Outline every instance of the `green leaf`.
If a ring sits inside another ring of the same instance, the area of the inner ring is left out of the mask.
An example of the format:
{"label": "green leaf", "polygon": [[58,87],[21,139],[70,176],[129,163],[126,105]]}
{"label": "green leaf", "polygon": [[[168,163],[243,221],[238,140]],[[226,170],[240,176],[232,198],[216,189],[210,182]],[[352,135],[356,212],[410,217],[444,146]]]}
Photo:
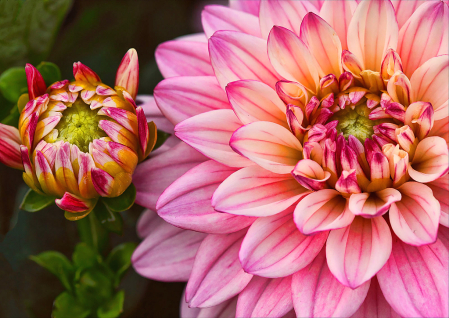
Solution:
{"label": "green leaf", "polygon": [[55,299],[54,304],[54,308],[52,312],[52,318],[82,318],[87,317],[90,313],[90,309],[84,308],[80,302],[68,292],[63,292]]}
{"label": "green leaf", "polygon": [[120,235],[122,234],[123,226],[123,221],[122,217],[119,213],[113,212],[100,200],[95,207],[93,212],[95,213],[97,218],[102,225],[108,230],[112,232],[116,233]]}
{"label": "green leaf", "polygon": [[117,280],[115,285],[118,286],[118,285],[123,274],[124,274],[131,264],[131,257],[137,245],[137,244],[133,242],[124,243],[119,245],[114,248],[108,256],[106,260],[106,264],[108,265],[110,269],[116,273]]}
{"label": "green leaf", "polygon": [[157,130],[157,140],[155,145],[152,151],[156,150],[157,149],[161,146],[162,146],[165,141],[172,135],[170,134],[160,130]]}
{"label": "green leaf", "polygon": [[75,248],[75,250],[72,256],[72,260],[76,268],[87,268],[92,267],[96,265],[100,262],[101,262],[101,257],[96,250],[95,250],[90,246],[83,242],[82,243],[78,243]]}
{"label": "green leaf", "polygon": [[52,204],[56,201],[54,197],[42,195],[30,189],[26,194],[19,208],[28,212],[35,212],[39,211]]}
{"label": "green leaf", "polygon": [[47,86],[47,87],[56,82],[61,80],[61,73],[59,68],[56,64],[49,62],[41,62],[37,67],[38,70],[41,74]]}
{"label": "green leaf", "polygon": [[102,198],[103,203],[112,211],[115,212],[121,212],[129,209],[134,203],[136,196],[136,190],[135,186],[131,183],[131,185],[125,190],[123,194],[117,197],[113,198]]}
{"label": "green leaf", "polygon": [[58,252],[54,251],[46,251],[34,256],[30,256],[30,259],[46,269],[56,276],[57,276],[66,289],[72,290],[71,280],[73,280],[74,270],[73,266],[69,260],[62,254]]}
{"label": "green leaf", "polygon": [[24,67],[14,67],[7,70],[0,75],[0,90],[4,97],[10,102],[16,104],[21,94],[27,91],[27,83],[25,69]]}
{"label": "green leaf", "polygon": [[124,299],[125,297],[125,292],[122,290],[120,290],[107,302],[97,310],[97,314],[98,318],[113,318],[118,317],[123,310]]}
{"label": "green leaf", "polygon": [[101,269],[97,268],[92,268],[84,270],[81,275],[79,281],[75,285],[75,294],[82,304],[88,307],[91,307],[102,304],[106,301],[112,296],[113,292],[113,286],[111,280]]}
{"label": "green leaf", "polygon": [[77,221],[78,229],[81,241],[92,247],[96,250],[100,252],[105,248],[108,242],[108,233],[106,229],[102,226],[96,217],[95,213],[91,213],[86,217]]}

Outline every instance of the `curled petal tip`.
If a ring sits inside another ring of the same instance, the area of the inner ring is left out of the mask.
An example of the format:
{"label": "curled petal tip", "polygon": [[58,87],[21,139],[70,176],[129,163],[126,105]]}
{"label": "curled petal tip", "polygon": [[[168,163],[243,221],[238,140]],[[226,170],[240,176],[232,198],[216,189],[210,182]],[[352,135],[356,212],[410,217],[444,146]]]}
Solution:
{"label": "curled petal tip", "polygon": [[138,57],[137,53],[135,49],[129,49],[123,58],[119,67],[117,71],[115,85],[120,86],[126,89],[129,93],[134,100],[137,95],[138,88],[139,82],[139,68]]}
{"label": "curled petal tip", "polygon": [[84,81],[92,83],[102,82],[99,76],[91,69],[85,65],[80,62],[75,62],[73,65],[73,74],[76,81]]}
{"label": "curled petal tip", "polygon": [[86,212],[92,210],[95,204],[96,200],[90,200],[84,199],[80,197],[67,192],[66,191],[61,199],[56,199],[55,202],[58,207],[68,212],[73,213],[77,213]]}
{"label": "curled petal tip", "polygon": [[28,88],[29,99],[31,100],[35,98],[44,94],[45,94],[47,88],[43,78],[39,71],[32,65],[27,63],[25,68]]}

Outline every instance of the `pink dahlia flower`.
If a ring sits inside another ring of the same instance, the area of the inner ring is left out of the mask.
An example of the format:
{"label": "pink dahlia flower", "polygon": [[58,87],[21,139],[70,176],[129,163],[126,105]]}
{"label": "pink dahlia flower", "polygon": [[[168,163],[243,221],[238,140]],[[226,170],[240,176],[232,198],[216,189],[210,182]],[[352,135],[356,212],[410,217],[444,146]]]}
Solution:
{"label": "pink dahlia flower", "polygon": [[165,78],[154,91],[157,107],[174,126],[175,135],[184,142],[142,164],[134,180],[138,189],[137,202],[156,211],[160,217],[172,224],[145,222],[152,212],[147,212],[139,224],[139,234],[146,238],[133,255],[134,268],[144,276],[165,281],[188,281],[184,299],[190,309],[182,305],[182,316],[281,317],[285,315],[304,317],[448,317],[449,184],[448,33],[448,5],[441,1],[285,1],[267,0],[263,1],[231,1],[230,6],[207,6],[201,14],[205,35],[194,35],[161,44],[155,53],[158,65]]}

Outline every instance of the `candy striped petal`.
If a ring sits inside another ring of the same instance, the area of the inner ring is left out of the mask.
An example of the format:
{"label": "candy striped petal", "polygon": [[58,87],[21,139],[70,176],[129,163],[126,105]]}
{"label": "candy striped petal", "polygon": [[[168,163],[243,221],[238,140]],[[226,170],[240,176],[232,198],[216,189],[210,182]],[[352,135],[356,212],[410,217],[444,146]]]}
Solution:
{"label": "candy striped petal", "polygon": [[418,7],[417,9],[401,29],[399,33],[398,49],[397,51],[401,57],[404,68],[404,72],[408,77],[412,76],[413,72],[420,66],[429,59],[439,55],[448,54],[449,14],[448,5],[441,1],[426,1],[426,3]]}
{"label": "candy striped petal", "polygon": [[91,155],[89,154],[80,152],[78,155],[79,172],[78,175],[78,184],[81,196],[85,198],[93,198],[98,195],[93,185],[91,175],[91,171],[95,168],[95,164]]}
{"label": "candy striped petal", "polygon": [[229,6],[234,9],[252,14],[253,15],[258,16],[259,14],[259,10],[260,0],[230,0],[229,2]]}
{"label": "candy striped petal", "polygon": [[137,135],[138,134],[137,125],[137,119],[136,115],[129,111],[123,109],[112,107],[103,107],[98,111],[97,115],[103,115],[109,117],[113,119],[119,124],[127,129],[131,132]]}
{"label": "candy striped petal", "polygon": [[136,98],[139,84],[139,68],[138,57],[137,53],[135,49],[129,49],[123,58],[119,67],[116,74],[115,86],[120,86],[126,89],[126,90],[131,96],[134,100]]}
{"label": "candy striped petal", "polygon": [[368,292],[370,283],[369,280],[355,290],[340,284],[330,271],[326,262],[325,253],[324,248],[322,251],[309,266],[293,275],[292,282],[292,292],[294,309],[297,317],[308,317],[312,318],[325,317],[348,317],[355,313],[363,302]]}
{"label": "candy striped petal", "polygon": [[445,118],[440,120],[436,120],[429,134],[429,136],[437,136],[443,138],[449,146],[449,116]]}
{"label": "candy striped petal", "polygon": [[166,79],[160,82],[156,87],[154,91],[154,97],[161,111],[168,120],[175,125],[184,120],[199,114],[218,109],[229,109],[230,107],[225,93],[218,83],[214,76],[198,76],[194,77],[188,76],[183,76]]}
{"label": "candy striped petal", "polygon": [[55,200],[56,205],[61,209],[71,213],[79,213],[89,211],[93,209],[97,201],[96,199],[88,200],[75,195],[68,192],[65,192],[62,198]]}
{"label": "candy striped petal", "polygon": [[296,137],[288,130],[281,126],[271,122],[254,122],[236,130],[233,134],[229,142],[232,149],[236,152],[258,164],[264,168],[273,172],[283,174],[290,173],[296,164],[302,157],[302,146]]}
{"label": "candy striped petal", "polygon": [[281,99],[278,96],[275,90],[263,83],[251,80],[241,80],[239,81],[229,83],[226,87],[227,96],[232,107],[237,116],[243,124],[246,124],[257,121],[269,121],[283,126],[288,128],[286,120],[285,106]]}
{"label": "candy striped petal", "polygon": [[367,192],[356,194],[352,194],[349,200],[349,209],[353,214],[362,216],[367,218],[371,218],[383,215],[387,212],[393,202],[401,201],[401,196],[400,192],[395,189],[391,188],[387,188],[377,192],[373,192],[369,193]]}
{"label": "candy striped petal", "polygon": [[341,75],[342,71],[341,60],[342,46],[339,38],[335,31],[327,22],[317,15],[313,13],[307,13],[301,24],[300,38],[307,46],[310,52],[318,64],[317,68],[321,78],[329,74],[333,74],[338,77]]}
{"label": "candy striped petal", "polygon": [[238,259],[238,252],[246,230],[242,230],[233,234],[221,235],[209,235],[205,238],[197,252],[191,275],[187,284],[186,291],[186,299],[190,307],[208,307],[216,305],[235,296],[245,288],[253,276],[244,272]]}
{"label": "candy striped petal", "polygon": [[348,207],[347,200],[341,196],[338,191],[330,189],[324,189],[310,194],[297,204],[294,214],[294,221],[299,230],[304,234],[307,235],[322,231],[341,228],[348,226],[354,218],[354,214],[351,213]]}
{"label": "candy striped petal", "polygon": [[39,71],[32,65],[27,63],[25,67],[26,76],[27,80],[28,91],[29,99],[32,100],[37,97],[42,95],[45,94],[47,88],[43,78]]}
{"label": "candy striped petal", "polygon": [[42,152],[37,150],[35,157],[35,162],[36,176],[43,191],[48,195],[58,197],[62,197],[64,193],[63,189],[59,185],[56,180],[49,164]]}
{"label": "candy striped petal", "polygon": [[449,176],[445,174],[445,176],[426,184],[432,191],[434,196],[440,204],[441,213],[440,218],[440,224],[449,227]]}
{"label": "candy striped petal", "polygon": [[21,170],[25,169],[23,167],[20,150],[20,143],[21,145],[20,135],[18,129],[12,126],[5,125],[0,123],[0,162],[12,168]]}
{"label": "candy striped petal", "polygon": [[353,289],[358,287],[372,278],[384,265],[387,261],[391,253],[392,243],[391,233],[388,225],[382,216],[369,219],[361,217],[356,217],[350,225],[344,228],[330,231],[326,246],[326,256],[328,265],[330,270],[337,279],[344,285]]}
{"label": "candy striped petal", "polygon": [[363,303],[354,315],[351,316],[351,318],[367,318],[365,317],[374,318],[400,318],[400,316],[394,311],[390,305],[386,300],[380,287],[376,276],[371,279],[370,287],[367,295]]}
{"label": "candy striped petal", "polygon": [[[71,194],[79,194],[78,184],[76,178],[70,159],[70,144],[63,142],[57,150],[55,158],[55,174],[57,182],[64,188],[69,190]],[[82,210],[78,212],[83,212]]]}
{"label": "candy striped petal", "polygon": [[216,212],[211,205],[211,199],[213,194],[219,185],[230,175],[237,169],[231,168],[210,160],[198,165],[179,178],[166,189],[162,194],[159,199],[156,207],[159,215],[165,220],[170,223],[181,228],[207,233],[220,234],[225,234],[235,232],[247,227],[254,222],[254,218]]}
{"label": "candy striped petal", "polygon": [[283,0],[265,0],[261,2],[259,16],[262,35],[266,40],[273,26],[279,26],[284,27],[292,31],[296,34],[299,34],[300,24],[305,15],[309,12],[313,12],[317,14],[319,10],[313,5],[307,1]]}
{"label": "candy striped petal", "polygon": [[137,164],[138,159],[136,153],[129,148],[121,144],[110,141],[106,143],[106,147],[110,157],[118,164],[128,173],[133,173],[135,168]]}
{"label": "candy striped petal", "polygon": [[177,76],[195,76],[214,75],[213,70],[211,66],[208,51],[208,47],[206,43],[187,41],[178,41],[170,41],[160,44],[156,50],[155,57],[160,71],[165,78]]}
{"label": "candy striped petal", "polygon": [[91,177],[93,185],[97,193],[104,197],[107,197],[112,195],[114,189],[114,185],[115,181],[113,177],[110,174],[103,170],[98,168],[93,168],[91,171]]}
{"label": "candy striped petal", "polygon": [[267,56],[267,42],[260,38],[246,34],[234,31],[217,31],[209,40],[209,50],[211,63],[215,72],[215,75],[222,88],[226,88],[227,83],[243,79],[252,79],[260,81],[274,88],[276,83],[279,79],[277,74],[272,67]]}
{"label": "candy striped petal", "polygon": [[242,32],[254,36],[261,37],[259,22],[258,18],[250,14],[227,7],[219,5],[207,5],[203,10],[201,15],[203,28],[207,37],[211,37],[217,30],[229,30]]}
{"label": "candy striped petal", "polygon": [[291,292],[291,276],[275,279],[269,279],[255,276],[238,297],[237,307],[235,317],[282,317],[291,310],[293,309],[293,306]]}
{"label": "candy striped petal", "polygon": [[320,11],[320,17],[330,24],[337,34],[341,42],[342,50],[348,50],[347,41],[347,37],[348,27],[352,18],[354,12],[357,6],[357,2],[354,0],[338,0],[334,1],[324,1]]}
{"label": "candy striped petal", "polygon": [[[237,301],[237,297],[232,298],[219,304],[215,306],[205,308],[189,307],[187,302],[185,300],[185,290],[181,298],[180,313],[180,318],[211,318],[209,317],[224,318],[235,317]],[[255,2],[254,0],[250,2]]]}
{"label": "candy striped petal", "polygon": [[413,102],[420,101],[430,102],[435,110],[435,115],[434,113],[435,120],[439,120],[449,116],[448,102],[449,96],[449,89],[446,84],[449,77],[449,55],[442,55],[430,59],[418,68],[413,74],[410,80],[413,90],[412,98]]}
{"label": "candy striped petal", "polygon": [[268,40],[268,53],[271,63],[276,71],[283,77],[288,80],[301,83],[313,93],[317,92],[319,81],[318,70],[316,69],[314,60],[307,47],[294,33],[282,27],[275,26],[271,31]]}
{"label": "candy striped petal", "polygon": [[232,110],[227,109],[212,111],[194,116],[178,124],[175,128],[175,132],[176,136],[191,146],[210,158],[228,166],[239,167],[247,166],[253,163],[247,159],[234,152],[229,145],[232,134],[242,125]]}
{"label": "candy striped petal", "polygon": [[330,177],[331,175],[328,171],[324,171],[320,164],[310,159],[304,159],[299,161],[292,172],[292,174],[298,182],[304,187],[310,190],[317,191],[327,187],[326,182]]}
{"label": "candy striped petal", "polygon": [[439,137],[433,136],[421,140],[416,148],[414,157],[412,161],[409,165],[408,172],[411,178],[419,182],[429,182],[437,179],[448,172],[449,168],[449,152],[445,140]]}
{"label": "candy striped petal", "polygon": [[387,301],[400,316],[405,317],[446,317],[449,311],[448,306],[448,283],[449,279],[448,272],[448,262],[449,258],[447,233],[445,237],[441,234],[443,229],[447,232],[447,228],[441,228],[439,238],[434,244],[415,247],[403,242],[395,236],[393,238],[393,247],[391,255],[387,263],[377,275],[378,280],[383,294]]}
{"label": "candy striped petal", "polygon": [[313,236],[306,236],[299,232],[293,220],[293,215],[294,205],[285,211],[273,216],[265,217],[257,219],[249,229],[247,234],[242,244],[239,255],[242,266],[246,272],[259,276],[274,278],[288,276],[304,268],[313,260],[323,247],[328,235],[327,231]]}
{"label": "candy striped petal", "polygon": [[276,214],[286,209],[301,198],[309,193],[306,189],[300,186],[292,176],[288,174],[284,175],[275,174],[258,166],[250,166],[242,169],[234,173],[219,185],[212,198],[212,205],[217,211],[240,215],[254,216],[263,217]]}
{"label": "candy striped petal", "polygon": [[415,182],[408,182],[396,189],[401,193],[402,197],[401,201],[393,203],[390,208],[389,215],[391,226],[397,236],[403,241],[408,244],[417,246],[434,243],[437,237],[438,226],[441,212],[438,200],[434,197],[431,189],[423,184]]}
{"label": "candy striped petal", "polygon": [[397,1],[392,1],[392,3],[395,9],[399,29],[403,28],[402,27],[417,9],[420,5],[426,2],[427,1],[421,0],[395,0]]}
{"label": "candy striped petal", "polygon": [[161,222],[154,222],[152,230],[144,240],[136,249],[133,254],[131,259],[133,266],[137,273],[145,277],[155,280],[170,282],[187,281],[190,275],[196,253],[201,243],[206,236],[205,234],[191,231],[182,230],[163,221]]}
{"label": "candy striped petal", "polygon": [[348,29],[347,40],[349,51],[351,51],[363,65],[363,69],[380,72],[382,59],[388,48],[396,50],[398,38],[398,27],[393,6],[390,1],[373,1],[364,1],[360,2],[349,25]]}
{"label": "candy striped petal", "polygon": [[186,172],[203,161],[208,159],[186,144],[182,142],[163,153],[138,165],[133,176],[133,183],[137,189],[136,203],[152,210],[156,210],[156,203],[159,197],[166,188],[172,183]]}
{"label": "candy striped petal", "polygon": [[112,141],[122,144],[132,149],[137,152],[137,150],[140,144],[137,136],[126,129],[122,126],[114,122],[107,120],[100,120],[99,127],[110,137]]}
{"label": "candy striped petal", "polygon": [[[150,133],[153,137],[155,133],[157,134],[156,128],[154,123],[147,123],[146,117],[144,112],[141,107],[136,107],[137,127],[140,150],[142,154],[141,160],[148,154],[146,153],[152,150],[152,149],[148,149],[148,144],[150,141]],[[152,126],[152,131],[150,131],[150,126]],[[150,145],[151,148],[155,145]]]}
{"label": "candy striped petal", "polygon": [[73,65],[73,74],[76,81],[81,81],[88,82],[92,84],[95,84],[101,81],[100,77],[92,70],[88,67],[80,62],[75,62]]}

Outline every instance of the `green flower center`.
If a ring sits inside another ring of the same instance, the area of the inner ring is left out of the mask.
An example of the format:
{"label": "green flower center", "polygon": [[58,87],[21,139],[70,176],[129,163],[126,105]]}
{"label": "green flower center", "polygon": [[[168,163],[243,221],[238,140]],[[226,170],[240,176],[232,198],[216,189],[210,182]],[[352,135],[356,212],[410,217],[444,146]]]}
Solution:
{"label": "green flower center", "polygon": [[58,130],[58,137],[56,141],[64,141],[77,146],[83,152],[89,152],[89,144],[94,140],[106,136],[103,130],[100,129],[98,125],[102,117],[97,115],[98,110],[91,110],[89,106],[80,99],[77,99],[72,105],[72,106],[63,111],[61,120],[55,128]]}

